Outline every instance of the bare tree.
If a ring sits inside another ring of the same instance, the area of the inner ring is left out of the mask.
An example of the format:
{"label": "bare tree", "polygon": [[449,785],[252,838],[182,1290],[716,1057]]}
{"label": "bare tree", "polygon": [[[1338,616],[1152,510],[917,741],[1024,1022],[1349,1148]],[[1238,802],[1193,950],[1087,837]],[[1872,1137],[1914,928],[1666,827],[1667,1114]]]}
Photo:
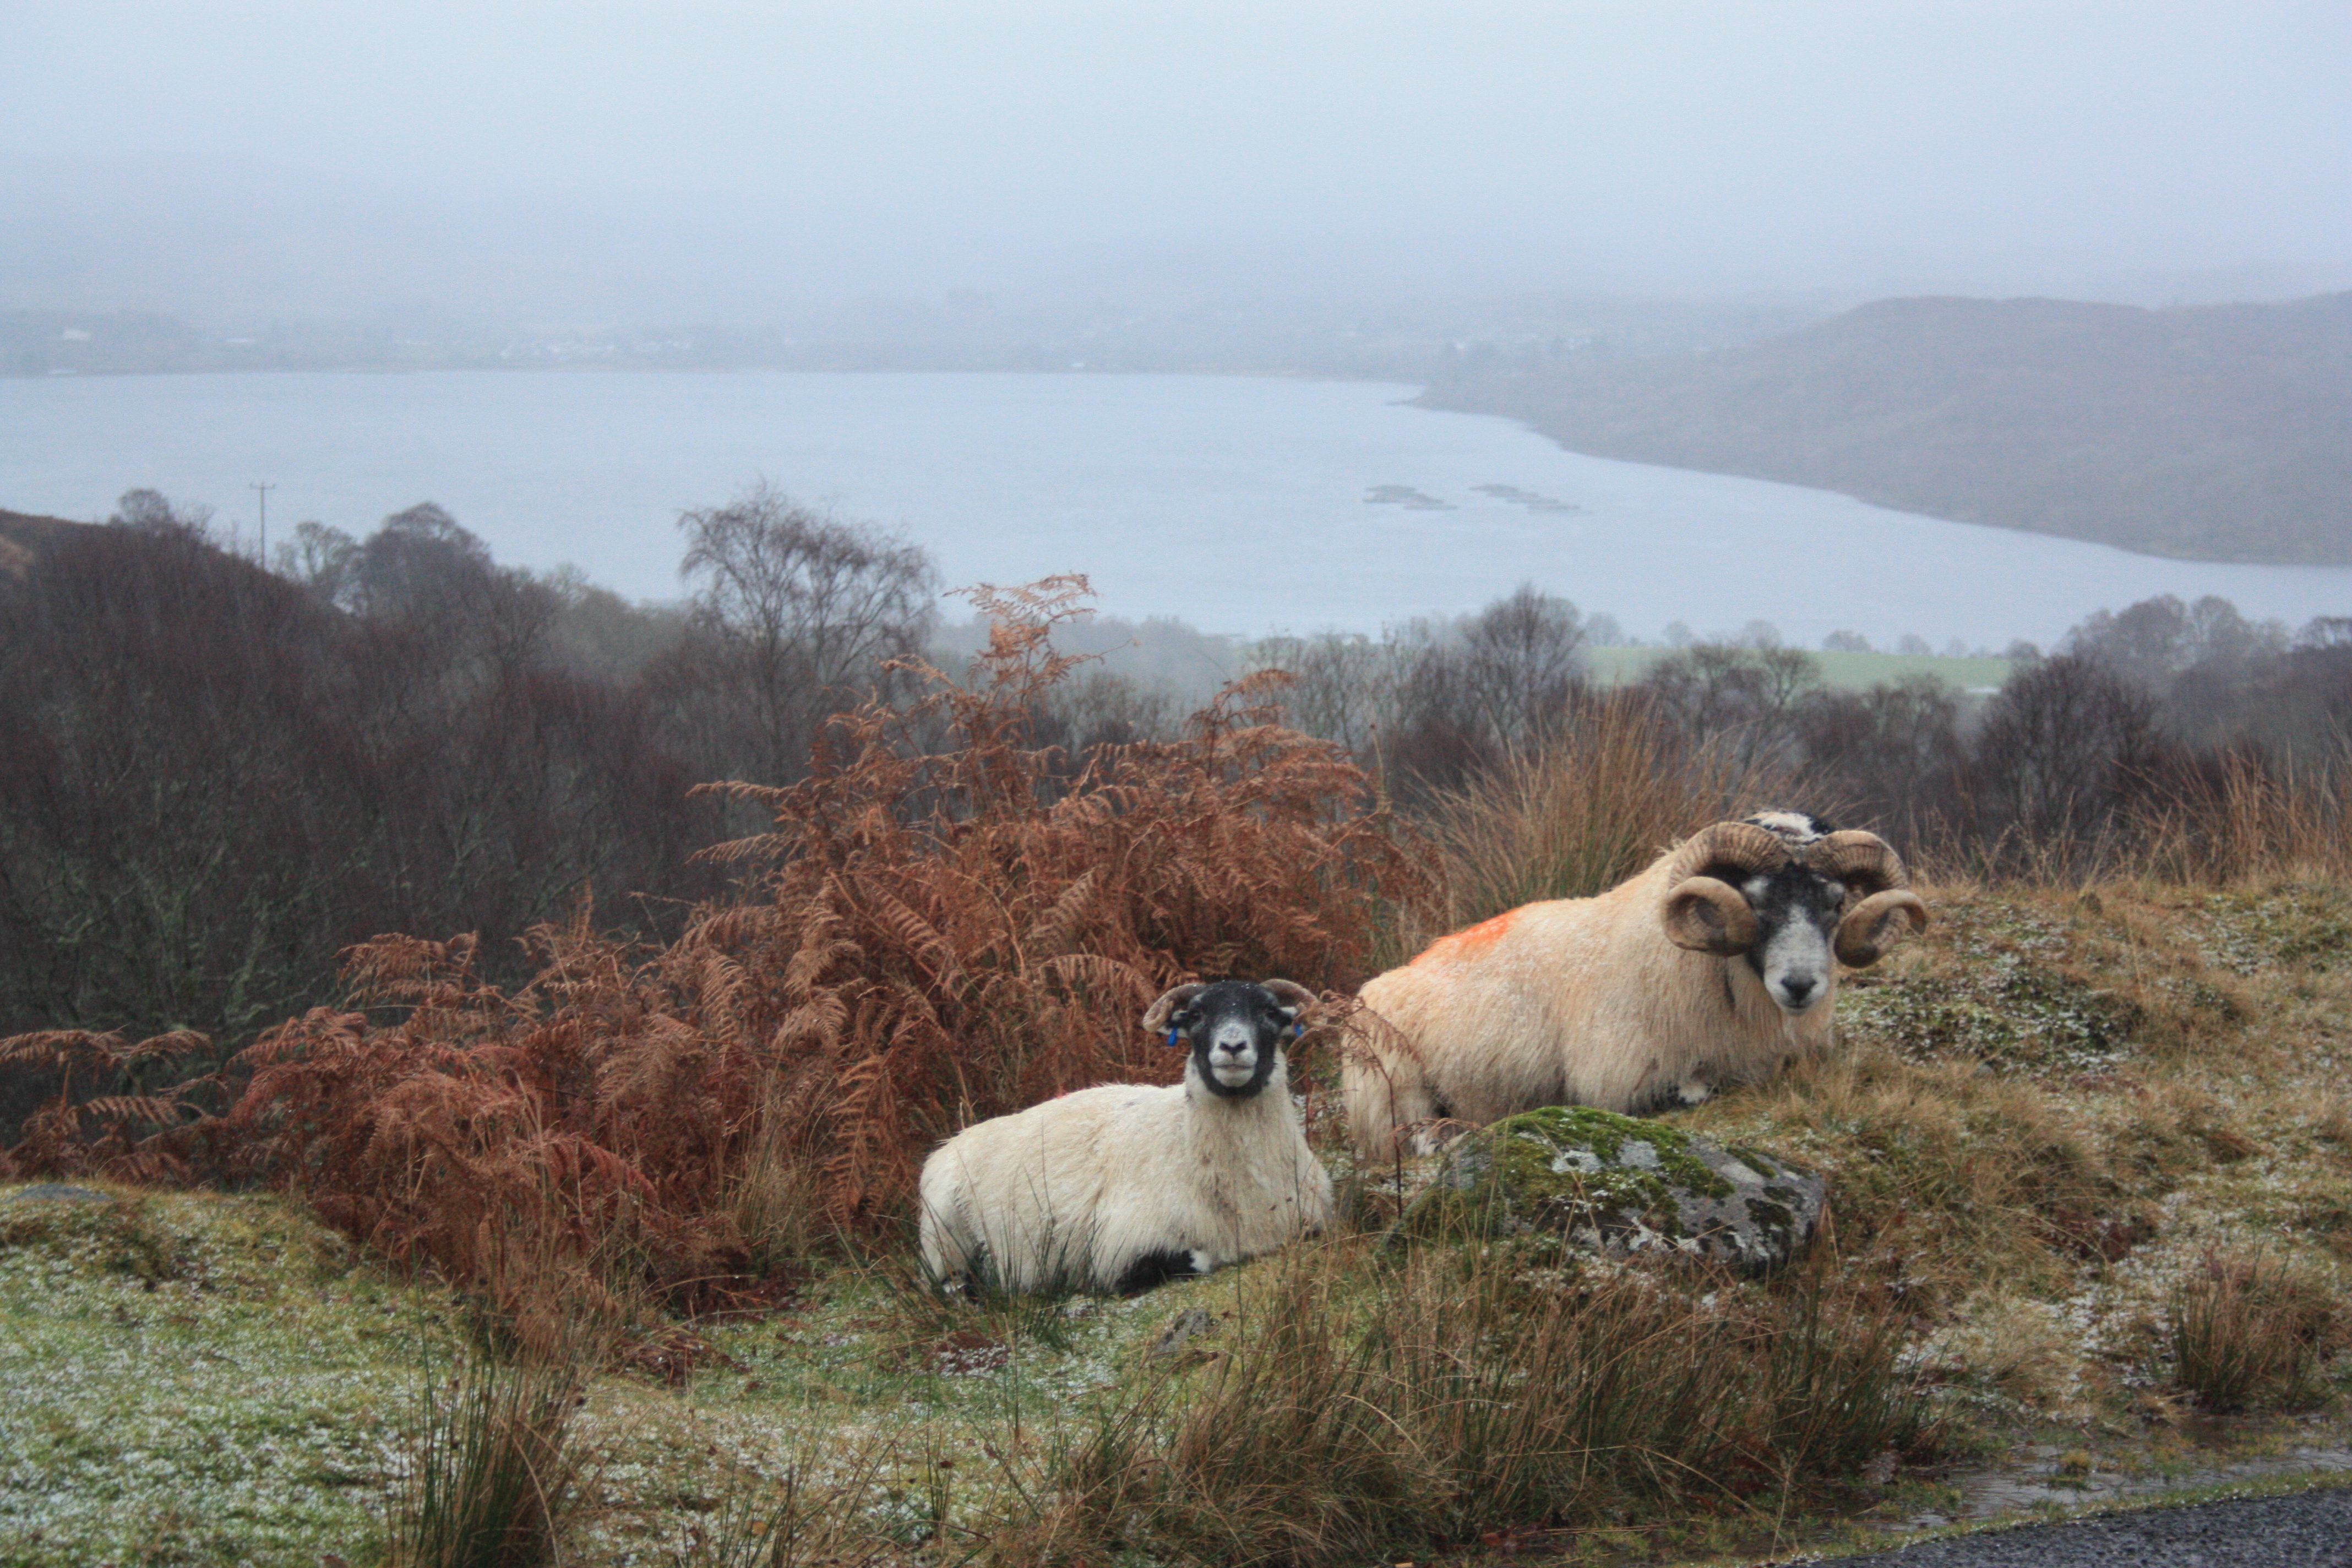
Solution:
{"label": "bare tree", "polygon": [[110,526],[133,529],[152,533],[180,533],[202,541],[210,541],[214,513],[212,507],[200,504],[176,506],[160,492],[151,489],[135,489],[125,492],[118,499],[118,510],[109,520]]}
{"label": "bare tree", "polygon": [[663,750],[643,696],[617,684],[453,653],[444,622],[375,624],[220,548],[181,521],[131,505],[121,527],[61,529],[0,580],[0,1034],[42,1026],[197,1027],[227,1047],[268,1020],[333,997],[338,950],[382,931],[479,931],[494,969],[520,958],[512,939],[593,889],[604,920],[654,919],[621,896],[690,897],[709,883],[688,858],[719,828],[713,810],[688,796],[693,775]]}
{"label": "bare tree", "polygon": [[2156,702],[2146,692],[2095,658],[2067,653],[2030,666],[2012,676],[1989,704],[1969,769],[1980,837],[1990,844],[2011,830],[2044,846],[2095,839],[2107,827],[2133,774],[2145,769],[2156,745]]}
{"label": "bare tree", "polygon": [[1810,654],[1794,648],[1702,642],[1667,655],[1652,664],[1640,682],[1656,700],[1661,716],[1676,731],[1694,739],[1721,737],[1745,766],[1792,761],[1796,739],[1793,713],[1802,697],[1821,685],[1820,663]]}
{"label": "bare tree", "polygon": [[919,655],[935,616],[936,574],[927,553],[898,533],[803,507],[762,479],[727,506],[682,512],[678,522],[688,542],[679,574],[693,585],[690,637],[665,676],[688,709],[699,709],[704,753],[714,763],[767,782],[786,782],[806,772],[810,748],[824,720],[873,690],[889,690],[888,660]]}
{"label": "bare tree", "polygon": [[486,544],[439,506],[428,501],[387,517],[351,558],[347,594],[352,606],[379,626],[418,633],[425,647],[441,653],[457,674],[505,679],[537,662],[560,604],[554,593],[521,569],[497,566]]}
{"label": "bare tree", "polygon": [[1919,674],[1858,691],[1812,689],[1800,697],[1792,714],[1806,773],[1833,794],[1839,819],[1878,826],[1909,842],[1919,842],[1951,816],[1956,778],[1967,753],[1960,729],[1961,702],[1958,691],[1935,676]]}
{"label": "bare tree", "polygon": [[278,575],[302,585],[320,602],[350,610],[354,565],[360,545],[351,535],[315,520],[305,520],[295,524],[292,540],[279,543],[270,568]]}
{"label": "bare tree", "polygon": [[2168,595],[2139,601],[2118,613],[2098,610],[2070,632],[2062,646],[2066,653],[2092,659],[2150,692],[2163,693],[2174,674],[2194,662],[2196,636],[2188,607],[2177,597]]}
{"label": "bare tree", "polygon": [[1271,637],[1250,646],[1247,658],[1253,669],[1283,669],[1297,679],[1284,698],[1293,725],[1307,732],[1345,746],[1367,765],[1374,765],[1400,731],[1406,686],[1413,670],[1435,641],[1435,632],[1427,621],[1416,620],[1401,626],[1388,626],[1377,639],[1355,633],[1327,632],[1309,637]]}
{"label": "bare tree", "polygon": [[1500,752],[1538,747],[1554,731],[1582,678],[1584,630],[1577,607],[1566,599],[1542,594],[1532,584],[1523,583],[1510,595],[1486,606],[1464,628],[1461,689],[1475,712],[1486,742]]}

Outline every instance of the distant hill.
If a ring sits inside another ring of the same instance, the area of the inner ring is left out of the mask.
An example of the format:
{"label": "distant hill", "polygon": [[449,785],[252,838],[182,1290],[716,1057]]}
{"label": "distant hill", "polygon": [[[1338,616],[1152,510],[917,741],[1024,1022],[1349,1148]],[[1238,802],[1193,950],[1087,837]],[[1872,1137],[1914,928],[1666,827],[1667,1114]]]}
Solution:
{"label": "distant hill", "polygon": [[2352,292],[2289,302],[2160,310],[2042,300],[1899,299],[1876,302],[1780,338],[1685,358],[1613,363],[1468,361],[1423,396],[1427,405],[1516,416],[1579,453],[1799,483],[1940,517],[2046,532],[2191,560],[2352,564]]}
{"label": "distant hill", "polygon": [[67,535],[67,531],[88,526],[61,519],[0,510],[0,575],[21,580],[46,547]]}

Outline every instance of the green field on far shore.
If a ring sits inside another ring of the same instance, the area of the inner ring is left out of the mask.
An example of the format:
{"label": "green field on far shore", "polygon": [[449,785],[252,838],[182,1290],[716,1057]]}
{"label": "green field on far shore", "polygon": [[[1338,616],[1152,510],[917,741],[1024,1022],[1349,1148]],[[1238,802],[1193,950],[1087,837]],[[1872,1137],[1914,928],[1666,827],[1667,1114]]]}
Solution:
{"label": "green field on far shore", "polygon": [[[1833,689],[1862,689],[1926,674],[1963,691],[1988,692],[2000,689],[2011,673],[2016,661],[2000,658],[1957,658],[1884,652],[1834,652],[1803,650],[1818,668],[1824,684]],[[1653,663],[1677,650],[1662,647],[1603,647],[1586,649],[1593,678],[1612,685],[1639,679]]]}

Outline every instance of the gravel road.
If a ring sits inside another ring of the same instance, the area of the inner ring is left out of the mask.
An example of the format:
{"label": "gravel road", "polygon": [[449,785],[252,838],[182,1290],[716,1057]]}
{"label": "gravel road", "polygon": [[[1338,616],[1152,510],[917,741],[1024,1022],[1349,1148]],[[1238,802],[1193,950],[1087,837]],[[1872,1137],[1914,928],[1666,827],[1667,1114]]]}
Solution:
{"label": "gravel road", "polygon": [[2189,1506],[2143,1510],[1923,1542],[1885,1552],[1834,1560],[1836,1568],[2352,1568],[2352,1489],[2333,1489],[2286,1496],[2232,1500]]}

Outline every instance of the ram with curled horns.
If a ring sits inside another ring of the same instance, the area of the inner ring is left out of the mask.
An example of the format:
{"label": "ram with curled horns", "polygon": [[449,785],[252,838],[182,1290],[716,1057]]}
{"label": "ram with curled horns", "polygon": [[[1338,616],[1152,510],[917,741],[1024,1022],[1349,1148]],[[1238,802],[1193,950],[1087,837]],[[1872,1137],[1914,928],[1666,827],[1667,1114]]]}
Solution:
{"label": "ram with curled horns", "polygon": [[1412,961],[1365,983],[1343,1081],[1350,1133],[1362,1158],[1387,1158],[1418,1129],[1445,1120],[1481,1123],[1546,1104],[1582,1104],[1634,1115],[1700,1102],[1725,1085],[1759,1081],[1831,1046],[1838,965],[1866,967],[1928,920],[1895,852],[1874,833],[1835,829],[1803,812],[1772,811],[1702,828],[1620,886],[1594,897],[1530,903],[1438,940]]}

